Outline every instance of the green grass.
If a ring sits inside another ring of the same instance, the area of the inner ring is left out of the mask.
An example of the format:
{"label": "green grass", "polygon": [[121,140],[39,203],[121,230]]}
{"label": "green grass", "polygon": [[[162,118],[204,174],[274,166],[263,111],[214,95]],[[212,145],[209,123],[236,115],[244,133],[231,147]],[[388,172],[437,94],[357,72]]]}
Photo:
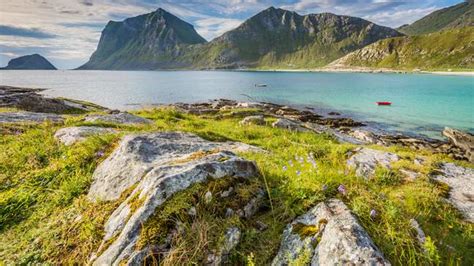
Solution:
{"label": "green grass", "polygon": [[[463,221],[459,213],[443,200],[444,189],[427,178],[440,161],[451,160],[447,157],[423,152],[416,152],[400,147],[372,147],[394,152],[402,156],[402,161],[393,165],[392,171],[378,169],[374,178],[369,180],[357,177],[345,167],[348,152],[356,146],[338,143],[326,134],[298,133],[272,128],[269,124],[261,126],[238,126],[241,110],[231,115],[228,111],[211,116],[201,117],[184,114],[172,109],[138,110],[137,115],[154,120],[154,124],[140,127],[102,124],[98,126],[113,126],[120,129],[121,133],[90,138],[86,141],[68,147],[58,144],[52,136],[59,125],[45,124],[34,126],[24,126],[19,134],[5,134],[0,137],[0,240],[0,259],[7,263],[86,263],[91,253],[97,250],[103,236],[103,223],[120,201],[92,203],[85,198],[95,168],[111,151],[122,135],[128,132],[175,131],[191,132],[211,141],[239,141],[265,148],[269,153],[249,153],[240,155],[256,162],[263,175],[239,190],[239,197],[242,201],[255,193],[255,188],[264,188],[270,193],[264,208],[250,220],[223,217],[223,210],[234,203],[230,201],[214,202],[207,206],[200,201],[206,191],[228,186],[234,181],[225,179],[214,183],[198,184],[189,190],[176,194],[145,226],[140,243],[161,242],[164,232],[158,228],[169,228],[171,221],[180,221],[185,234],[173,239],[175,248],[163,260],[163,264],[189,264],[202,262],[204,252],[213,249],[227,227],[233,225],[242,229],[242,241],[232,253],[231,258],[234,264],[260,265],[269,263],[278,250],[281,234],[286,224],[320,202],[335,197],[344,200],[393,265],[429,265],[433,264],[472,265],[474,248],[473,225]],[[418,244],[415,233],[408,224],[411,218],[416,218],[430,239],[423,247]],[[405,181],[399,171],[402,167],[422,172],[422,176],[413,182]],[[428,165],[422,167],[412,164],[415,156],[426,156]],[[198,215],[195,220],[184,214],[189,206],[197,206]],[[80,117],[72,117],[66,121],[66,126],[81,125]],[[337,187],[343,183],[349,192],[344,196],[337,193]],[[255,228],[258,220],[269,227],[262,233]],[[315,157],[316,167],[306,159],[311,154]],[[373,208],[379,215],[372,220],[369,214]],[[98,151],[104,151],[104,156],[98,156]]]}

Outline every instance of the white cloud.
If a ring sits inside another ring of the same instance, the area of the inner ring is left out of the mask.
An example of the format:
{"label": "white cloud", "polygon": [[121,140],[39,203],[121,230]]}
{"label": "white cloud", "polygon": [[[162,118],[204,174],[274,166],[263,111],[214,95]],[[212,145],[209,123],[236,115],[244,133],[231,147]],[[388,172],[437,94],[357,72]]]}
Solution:
{"label": "white cloud", "polygon": [[239,26],[243,21],[238,19],[234,19],[218,18],[209,17],[209,18],[200,19],[195,21],[196,29],[200,35],[201,35],[208,40],[214,39],[213,38],[221,35],[226,32]]}

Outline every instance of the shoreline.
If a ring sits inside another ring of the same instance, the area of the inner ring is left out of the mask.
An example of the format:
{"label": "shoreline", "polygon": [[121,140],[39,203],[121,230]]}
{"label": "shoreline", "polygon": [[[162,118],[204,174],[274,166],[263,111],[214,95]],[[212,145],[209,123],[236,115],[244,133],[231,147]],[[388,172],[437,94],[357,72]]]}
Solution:
{"label": "shoreline", "polygon": [[306,73],[304,72],[313,73],[370,73],[375,74],[379,73],[406,74],[430,74],[435,75],[458,76],[469,76],[474,77],[474,71],[433,71],[414,71],[406,70],[390,69],[380,68],[376,69],[368,68],[317,68],[311,69],[240,69],[233,71],[238,71],[261,72],[285,72]]}

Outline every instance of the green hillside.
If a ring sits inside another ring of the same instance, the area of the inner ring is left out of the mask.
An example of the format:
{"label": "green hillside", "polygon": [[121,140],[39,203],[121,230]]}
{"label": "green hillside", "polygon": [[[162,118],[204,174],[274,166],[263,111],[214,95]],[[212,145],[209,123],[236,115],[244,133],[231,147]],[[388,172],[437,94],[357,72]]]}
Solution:
{"label": "green hillside", "polygon": [[130,70],[153,69],[184,69],[267,68],[301,68],[320,67],[357,49],[361,48],[378,40],[402,35],[396,30],[374,24],[363,19],[326,13],[302,16],[294,12],[271,7],[250,18],[237,28],[228,32],[208,43],[197,33],[191,25],[161,9],[152,13],[128,19],[122,22],[110,22],[104,30],[96,52],[92,56],[89,62],[84,65],[81,69],[126,69]]}
{"label": "green hillside", "polygon": [[474,27],[466,27],[466,28],[447,30],[426,35],[394,38],[382,40],[350,54],[330,64],[330,66],[347,67],[366,67],[381,68],[404,69],[411,70],[415,69],[434,70],[445,70],[449,69],[460,70],[470,70],[474,69]]}
{"label": "green hillside", "polygon": [[397,29],[399,31],[405,34],[410,35],[418,35],[436,32],[444,29],[457,28],[468,26],[474,26],[474,0],[470,0],[465,2],[449,7],[436,11],[409,25],[405,25]]}

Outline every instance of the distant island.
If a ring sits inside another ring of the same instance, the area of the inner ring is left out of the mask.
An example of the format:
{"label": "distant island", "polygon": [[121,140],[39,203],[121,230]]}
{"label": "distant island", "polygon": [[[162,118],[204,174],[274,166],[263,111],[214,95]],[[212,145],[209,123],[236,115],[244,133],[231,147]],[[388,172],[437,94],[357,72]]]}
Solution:
{"label": "distant island", "polygon": [[8,65],[6,67],[0,68],[2,70],[56,70],[58,69],[45,58],[42,56],[38,54],[33,54],[31,55],[27,55],[16,58],[13,59],[9,61]]}
{"label": "distant island", "polygon": [[410,25],[405,25],[397,29],[380,26],[364,19],[327,13],[302,15],[284,9],[271,7],[262,11],[244,22],[238,27],[208,42],[196,32],[193,26],[161,8],[154,12],[127,19],[121,22],[110,21],[103,31],[97,48],[88,62],[77,69],[92,70],[96,69],[111,70],[209,69],[299,70],[304,69],[350,69],[354,67],[397,69],[408,71],[417,70],[451,70],[462,71],[474,69],[474,59],[470,56],[474,53],[473,40],[474,20],[472,14],[474,7],[472,0],[434,12]]}

